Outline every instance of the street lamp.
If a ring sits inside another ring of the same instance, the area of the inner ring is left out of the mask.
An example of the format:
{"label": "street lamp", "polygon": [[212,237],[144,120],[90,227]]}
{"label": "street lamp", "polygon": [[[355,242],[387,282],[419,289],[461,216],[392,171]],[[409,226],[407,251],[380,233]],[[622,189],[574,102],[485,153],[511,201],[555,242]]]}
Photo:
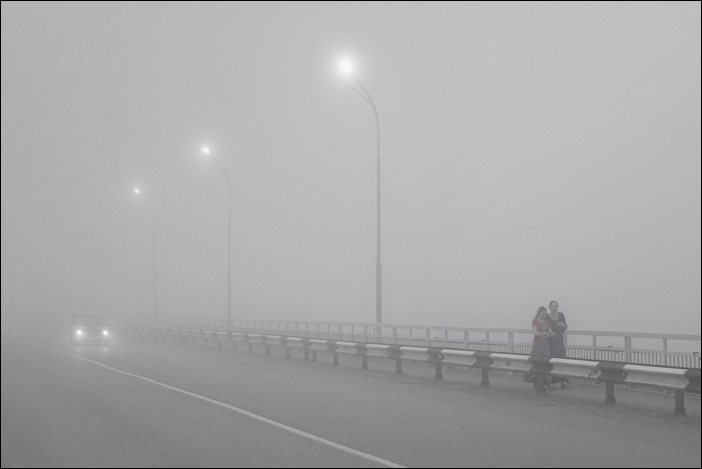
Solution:
{"label": "street lamp", "polygon": [[377,109],[371,96],[363,86],[353,72],[353,66],[351,62],[346,60],[341,62],[339,65],[342,71],[347,75],[351,76],[362,91],[360,91],[344,81],[346,85],[361,96],[370,106],[375,116],[377,135],[377,163],[376,167],[377,171],[377,231],[376,282],[376,324],[382,324],[382,285],[381,262],[381,208],[380,197],[381,193],[380,188],[380,138],[379,121]]}
{"label": "street lamp", "polygon": [[[154,317],[158,319],[157,294],[157,281],[156,258],[156,223],[155,214],[152,208],[147,199],[143,199],[147,206],[152,216],[153,224],[153,285],[154,307]],[[141,192],[139,188],[134,188],[133,192],[141,197]]]}
{"label": "street lamp", "polygon": [[206,156],[211,156],[223,172],[226,178],[228,190],[228,260],[227,264],[228,270],[228,279],[227,284],[228,288],[227,317],[230,326],[231,324],[231,195],[230,180],[227,172],[218,160],[212,155],[207,147],[203,147],[202,151]]}

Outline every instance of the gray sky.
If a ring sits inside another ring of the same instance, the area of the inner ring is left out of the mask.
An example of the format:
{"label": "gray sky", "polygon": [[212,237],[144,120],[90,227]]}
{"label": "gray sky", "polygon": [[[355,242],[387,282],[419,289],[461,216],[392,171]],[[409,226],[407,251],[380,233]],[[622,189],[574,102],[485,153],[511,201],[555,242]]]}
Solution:
{"label": "gray sky", "polygon": [[[227,317],[227,186],[223,172],[199,150],[208,144],[232,180],[232,306],[235,318],[370,322],[375,321],[376,179],[376,134],[372,109],[342,82],[337,63],[348,56],[357,64],[356,76],[374,99],[381,119],[383,314],[386,323],[479,327],[528,328],[537,308],[557,298],[572,329],[700,334],[700,2],[519,3],[305,3],[38,3],[2,1],[2,322],[11,317],[63,318],[73,312],[101,312],[112,317],[153,314],[153,220],[143,199],[149,200],[155,214],[159,308],[162,315]],[[144,192],[141,200],[131,192],[137,184]]]}

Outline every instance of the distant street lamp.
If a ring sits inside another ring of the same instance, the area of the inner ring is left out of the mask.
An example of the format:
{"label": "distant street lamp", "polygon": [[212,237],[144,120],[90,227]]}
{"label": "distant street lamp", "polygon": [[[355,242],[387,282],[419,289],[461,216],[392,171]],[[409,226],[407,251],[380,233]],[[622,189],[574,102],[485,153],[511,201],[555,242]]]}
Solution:
{"label": "distant street lamp", "polygon": [[226,178],[228,190],[228,259],[227,263],[228,271],[228,276],[227,285],[228,289],[227,316],[229,325],[231,326],[231,193],[230,180],[227,172],[218,160],[212,155],[207,147],[203,147],[202,152],[206,155],[210,156],[217,164],[223,172]]}
{"label": "distant street lamp", "polygon": [[350,61],[342,61],[339,65],[343,72],[347,75],[351,76],[356,83],[361,88],[362,92],[358,90],[344,81],[346,85],[361,96],[370,106],[375,116],[377,135],[377,231],[376,282],[376,324],[382,324],[382,282],[381,259],[381,204],[380,200],[381,196],[380,183],[380,138],[379,121],[377,109],[372,98],[368,92],[363,86],[353,72],[353,67]]}
{"label": "distant street lamp", "polygon": [[[155,214],[150,204],[147,199],[142,199],[147,206],[152,216],[153,224],[153,286],[154,308],[154,316],[157,320],[158,316],[157,295],[157,280],[156,257],[156,221]],[[135,188],[133,192],[141,197],[141,192],[139,188]]]}

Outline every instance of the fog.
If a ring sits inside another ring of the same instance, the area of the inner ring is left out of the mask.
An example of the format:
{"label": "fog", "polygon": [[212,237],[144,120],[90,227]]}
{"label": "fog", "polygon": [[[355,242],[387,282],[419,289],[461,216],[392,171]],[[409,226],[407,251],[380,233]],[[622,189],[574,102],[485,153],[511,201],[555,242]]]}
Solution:
{"label": "fog", "polygon": [[[339,72],[339,61],[348,57],[357,67],[355,75],[377,105],[380,133],[383,321],[387,323],[471,327],[528,328],[537,308],[556,298],[572,329],[700,334],[700,100],[700,2],[586,3],[291,2],[287,3],[48,3],[2,2],[2,327],[17,318],[63,324],[71,313],[103,313],[112,321],[154,316],[154,251],[159,316],[227,317],[228,191],[224,168],[231,184],[231,282],[233,319],[375,322],[376,308],[376,124],[371,107],[347,86],[355,83]],[[201,147],[208,146],[216,161],[202,156]]]}

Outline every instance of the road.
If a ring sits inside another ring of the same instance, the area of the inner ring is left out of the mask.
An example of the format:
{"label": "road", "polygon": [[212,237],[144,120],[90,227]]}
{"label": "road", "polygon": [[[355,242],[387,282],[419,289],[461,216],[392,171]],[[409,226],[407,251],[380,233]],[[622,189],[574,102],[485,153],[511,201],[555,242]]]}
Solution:
{"label": "road", "polygon": [[318,363],[302,362],[299,355],[287,360],[279,349],[269,356],[204,347],[138,341],[118,336],[110,346],[70,346],[63,331],[29,337],[2,335],[2,467],[386,467],[390,466],[425,467],[700,467],[700,399],[686,398],[687,417],[672,417],[673,396],[617,389],[617,406],[605,406],[603,388],[576,383],[569,389],[537,394],[518,377],[491,375],[491,387],[481,387],[479,374],[446,369],[444,382],[433,382],[433,368],[423,365],[405,365],[405,376],[393,375],[394,362],[369,360],[370,371],[361,371],[357,357],[342,357],[341,367],[331,367],[331,357],[320,354]]}

